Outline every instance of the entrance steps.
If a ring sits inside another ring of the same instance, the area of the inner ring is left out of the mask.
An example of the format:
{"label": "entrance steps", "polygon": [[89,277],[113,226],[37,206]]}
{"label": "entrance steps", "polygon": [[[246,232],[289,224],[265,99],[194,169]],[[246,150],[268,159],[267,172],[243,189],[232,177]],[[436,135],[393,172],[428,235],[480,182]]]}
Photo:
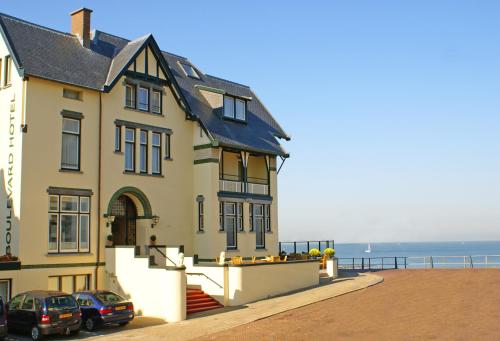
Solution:
{"label": "entrance steps", "polygon": [[200,289],[194,289],[188,288],[186,293],[187,297],[186,301],[187,305],[187,313],[188,315],[196,313],[219,308],[223,308],[223,305]]}

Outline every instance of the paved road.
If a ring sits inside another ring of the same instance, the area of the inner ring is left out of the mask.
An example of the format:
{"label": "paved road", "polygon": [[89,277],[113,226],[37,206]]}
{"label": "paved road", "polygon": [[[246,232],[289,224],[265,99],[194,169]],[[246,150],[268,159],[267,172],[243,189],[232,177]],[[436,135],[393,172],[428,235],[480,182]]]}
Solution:
{"label": "paved road", "polygon": [[[117,326],[107,326],[103,328],[93,332],[89,332],[85,330],[81,330],[78,336],[73,335],[67,336],[62,336],[56,335],[46,338],[50,341],[68,340],[72,340],[85,339],[94,337],[107,335],[111,336],[127,330],[131,330],[154,326],[164,324],[166,323],[162,320],[153,318],[143,317],[136,317],[132,322],[127,325],[123,327]],[[12,341],[30,341],[31,339],[30,335],[28,334],[9,333],[9,335],[5,340]]]}
{"label": "paved road", "polygon": [[384,282],[371,288],[309,305],[197,339],[199,341],[223,340],[227,341],[254,340],[264,341],[285,340],[289,341],[302,340],[382,340],[386,341],[413,340],[475,340],[500,340],[500,269],[437,269],[433,270],[390,270],[376,273],[384,277]]}

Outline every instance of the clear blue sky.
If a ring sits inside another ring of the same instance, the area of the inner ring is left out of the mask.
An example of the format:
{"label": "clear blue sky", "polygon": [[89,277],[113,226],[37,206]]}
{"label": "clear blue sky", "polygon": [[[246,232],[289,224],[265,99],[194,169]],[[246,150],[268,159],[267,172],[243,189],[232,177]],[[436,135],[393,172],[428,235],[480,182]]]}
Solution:
{"label": "clear blue sky", "polygon": [[69,12],[83,6],[93,8],[92,27],[132,39],[151,32],[164,50],[186,56],[207,73],[251,85],[293,139],[285,145],[292,156],[286,163],[279,177],[280,236],[282,240],[334,238],[339,241],[499,240],[500,233],[500,1],[245,1],[71,1],[29,2],[2,0],[0,11],[64,31],[69,31]]}

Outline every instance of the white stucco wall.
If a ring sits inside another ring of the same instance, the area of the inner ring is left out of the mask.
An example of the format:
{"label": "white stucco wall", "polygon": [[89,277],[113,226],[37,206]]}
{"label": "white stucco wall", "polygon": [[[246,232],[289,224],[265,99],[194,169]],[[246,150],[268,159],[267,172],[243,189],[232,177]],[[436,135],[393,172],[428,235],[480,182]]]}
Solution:
{"label": "white stucco wall", "polygon": [[149,267],[149,257],[134,257],[134,247],[118,247],[116,248],[106,248],[105,252],[106,262],[106,271],[109,278],[109,283],[110,289],[128,298],[133,302],[136,314],[153,317],[161,318],[169,322],[176,322],[186,319],[186,277],[184,268]]}
{"label": "white stucco wall", "polygon": [[187,287],[200,288],[226,306],[236,306],[314,286],[319,284],[319,275],[318,262],[301,262],[265,263],[256,265],[232,266],[216,266],[192,265],[192,258],[186,258]]}

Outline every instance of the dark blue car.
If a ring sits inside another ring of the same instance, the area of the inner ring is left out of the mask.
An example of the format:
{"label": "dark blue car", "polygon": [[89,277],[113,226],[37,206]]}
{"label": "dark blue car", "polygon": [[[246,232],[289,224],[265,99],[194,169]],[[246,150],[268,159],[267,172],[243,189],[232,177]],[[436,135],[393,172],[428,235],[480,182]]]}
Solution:
{"label": "dark blue car", "polygon": [[134,308],[132,303],[114,292],[108,291],[83,291],[81,292],[75,292],[73,295],[79,304],[82,314],[82,324],[87,330],[91,331],[103,325],[117,324],[123,326],[129,323],[134,317]]}

